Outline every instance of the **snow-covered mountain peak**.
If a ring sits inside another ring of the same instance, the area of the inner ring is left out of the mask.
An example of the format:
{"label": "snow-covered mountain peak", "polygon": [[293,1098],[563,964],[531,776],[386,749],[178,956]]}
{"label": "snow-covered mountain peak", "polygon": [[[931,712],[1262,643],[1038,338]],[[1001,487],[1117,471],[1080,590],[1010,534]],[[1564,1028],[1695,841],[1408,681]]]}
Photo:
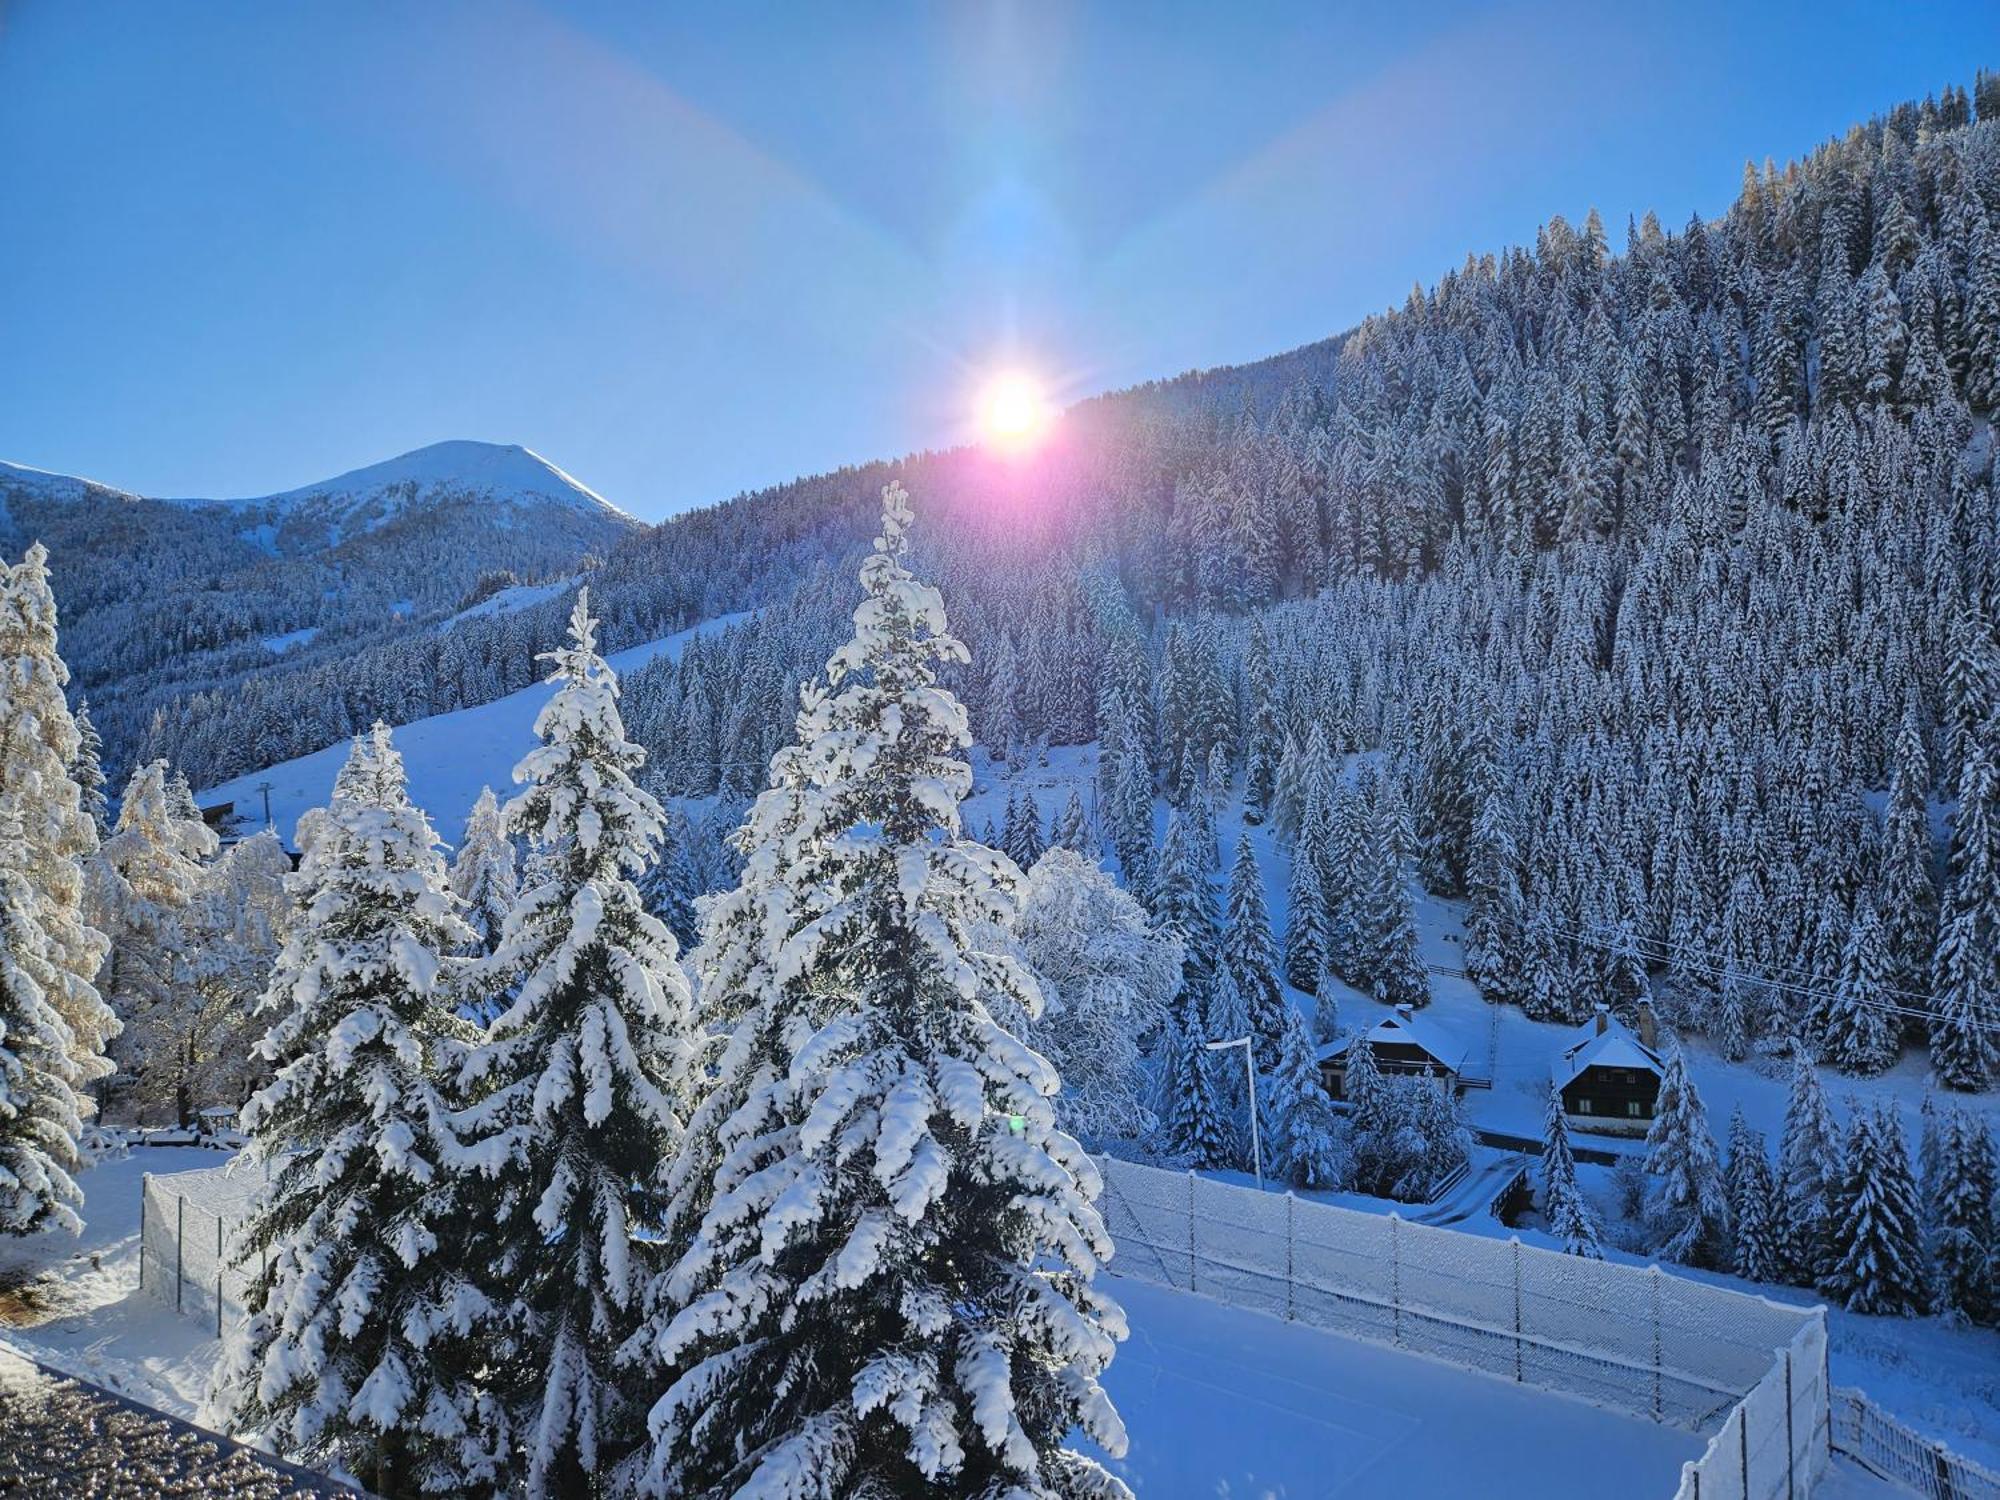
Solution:
{"label": "snow-covered mountain peak", "polygon": [[[417,496],[445,492],[486,495],[497,501],[537,500],[558,502],[585,514],[608,513],[625,516],[616,506],[535,452],[519,444],[497,444],[471,440],[447,440],[422,447],[388,460],[278,494],[228,502],[231,506],[289,508],[305,502],[366,497],[407,486]],[[186,501],[189,505],[215,502]]]}

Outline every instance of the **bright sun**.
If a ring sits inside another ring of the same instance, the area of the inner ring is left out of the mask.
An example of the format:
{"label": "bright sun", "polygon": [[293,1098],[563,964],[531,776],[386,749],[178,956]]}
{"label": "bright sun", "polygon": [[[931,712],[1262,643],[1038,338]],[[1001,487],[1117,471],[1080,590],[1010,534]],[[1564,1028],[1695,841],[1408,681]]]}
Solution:
{"label": "bright sun", "polygon": [[1040,384],[1031,376],[1022,372],[1007,372],[994,376],[981,391],[978,406],[978,421],[983,438],[989,447],[1010,452],[1020,452],[1037,445],[1053,417],[1053,410]]}

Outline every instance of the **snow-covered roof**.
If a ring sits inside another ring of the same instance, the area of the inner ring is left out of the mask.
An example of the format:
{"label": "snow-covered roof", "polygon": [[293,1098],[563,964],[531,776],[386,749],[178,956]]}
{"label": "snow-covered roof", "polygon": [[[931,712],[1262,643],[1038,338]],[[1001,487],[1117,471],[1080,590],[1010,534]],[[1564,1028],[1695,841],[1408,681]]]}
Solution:
{"label": "snow-covered roof", "polygon": [[[1450,1033],[1419,1016],[1394,1013],[1378,1022],[1360,1036],[1372,1046],[1377,1043],[1415,1046],[1454,1072],[1461,1071],[1468,1048]],[[1318,1057],[1322,1062],[1344,1054],[1351,1040],[1328,1043],[1319,1050]]]}
{"label": "snow-covered roof", "polygon": [[1557,1087],[1565,1087],[1587,1069],[1594,1066],[1641,1070],[1663,1075],[1664,1063],[1659,1054],[1641,1041],[1615,1017],[1594,1017],[1583,1024],[1552,1061],[1551,1074]]}

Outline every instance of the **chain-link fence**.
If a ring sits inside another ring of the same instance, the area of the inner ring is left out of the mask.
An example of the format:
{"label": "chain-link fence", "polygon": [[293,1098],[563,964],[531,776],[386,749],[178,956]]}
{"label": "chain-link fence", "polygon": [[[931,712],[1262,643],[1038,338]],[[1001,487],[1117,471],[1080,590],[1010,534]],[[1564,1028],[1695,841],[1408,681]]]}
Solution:
{"label": "chain-link fence", "polygon": [[[1823,1314],[1645,1269],[1607,1263],[1271,1193],[1105,1157],[1099,1160],[1106,1184],[1100,1207],[1119,1250],[1117,1269],[1126,1274],[1582,1398],[1651,1419],[1697,1430],[1725,1427],[1691,1475],[1713,1469],[1713,1482],[1684,1481],[1682,1495],[1717,1500],[1807,1494],[1827,1462],[1827,1392]],[[1742,1466],[1731,1481],[1715,1445],[1731,1434]]]}
{"label": "chain-link fence", "polygon": [[238,1160],[226,1166],[166,1174],[144,1174],[142,1192],[140,1256],[141,1289],[222,1335],[228,1323],[240,1318],[251,1275],[230,1262],[232,1236],[249,1214],[254,1197],[264,1180],[264,1169]]}
{"label": "chain-link fence", "polygon": [[1921,1436],[1879,1408],[1860,1389],[1836,1388],[1832,1394],[1832,1446],[1875,1472],[1902,1485],[1928,1500],[2000,1500],[2000,1476],[1937,1442]]}

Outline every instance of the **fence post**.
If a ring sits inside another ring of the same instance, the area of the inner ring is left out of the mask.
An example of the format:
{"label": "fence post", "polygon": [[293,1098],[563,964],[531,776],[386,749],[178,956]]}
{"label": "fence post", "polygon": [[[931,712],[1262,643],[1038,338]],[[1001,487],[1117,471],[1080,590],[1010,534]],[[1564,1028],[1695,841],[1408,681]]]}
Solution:
{"label": "fence post", "polygon": [[1796,1500],[1796,1454],[1793,1405],[1793,1360],[1791,1347],[1788,1343],[1784,1352],[1786,1417],[1787,1461],[1787,1500]]}
{"label": "fence post", "polygon": [[142,1192],[139,1237],[139,1288],[143,1291],[146,1284],[145,1278],[147,1211],[147,1202],[149,1195],[150,1173],[142,1173]]}
{"label": "fence post", "polygon": [[1510,1236],[1513,1268],[1513,1306],[1516,1364],[1515,1376],[1517,1383],[1523,1380],[1522,1298],[1520,1242],[1517,1236]]}
{"label": "fence post", "polygon": [[185,1200],[184,1195],[177,1194],[176,1233],[176,1312],[182,1311],[183,1303],[184,1269],[184,1220]]}
{"label": "fence post", "polygon": [[217,1261],[216,1284],[216,1334],[218,1339],[222,1338],[223,1326],[224,1229],[223,1220],[219,1214],[216,1219],[216,1245]]}
{"label": "fence post", "polygon": [[1294,1226],[1296,1198],[1294,1193],[1288,1191],[1286,1195],[1286,1249],[1287,1253],[1286,1276],[1286,1289],[1287,1293],[1286,1312],[1287,1320],[1295,1320],[1295,1271]]}
{"label": "fence post", "polygon": [[1391,1230],[1391,1244],[1393,1335],[1395,1345],[1401,1348],[1403,1343],[1400,1286],[1400,1258],[1399,1237],[1400,1215],[1394,1212],[1389,1215]]}
{"label": "fence post", "polygon": [[1196,1292],[1196,1265],[1197,1261],[1195,1192],[1196,1174],[1191,1169],[1187,1174],[1188,1184],[1188,1237],[1190,1260],[1190,1293]]}
{"label": "fence post", "polygon": [[1661,1364],[1660,1284],[1661,1270],[1655,1262],[1650,1268],[1651,1303],[1653,1343],[1652,1358],[1654,1391],[1653,1418],[1656,1423],[1663,1421],[1662,1377]]}
{"label": "fence post", "polygon": [[1739,1403],[1736,1414],[1739,1431],[1739,1444],[1740,1464],[1742,1475],[1742,1500],[1750,1500],[1750,1477],[1747,1409]]}

